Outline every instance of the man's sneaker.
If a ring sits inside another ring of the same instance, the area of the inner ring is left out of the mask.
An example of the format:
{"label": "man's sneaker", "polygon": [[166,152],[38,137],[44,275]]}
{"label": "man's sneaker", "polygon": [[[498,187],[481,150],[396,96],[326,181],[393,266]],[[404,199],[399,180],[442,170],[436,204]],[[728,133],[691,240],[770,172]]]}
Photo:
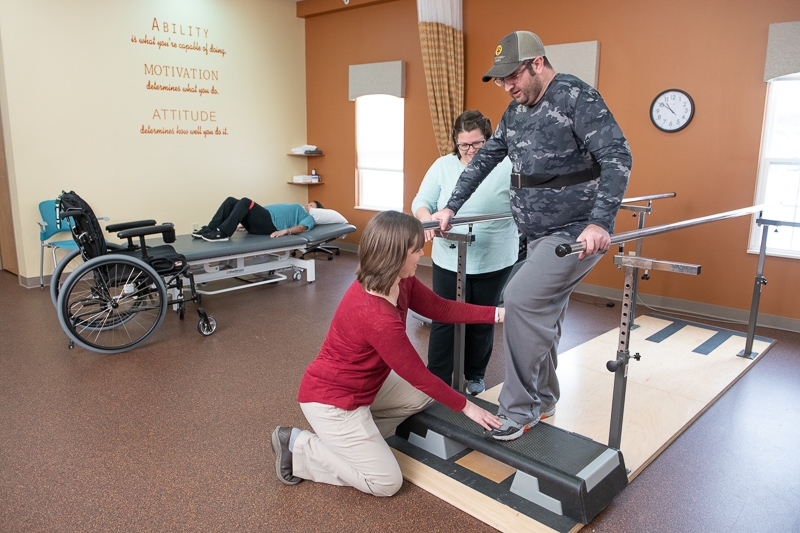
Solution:
{"label": "man's sneaker", "polygon": [[271,442],[272,448],[276,455],[276,460],[275,465],[276,473],[281,482],[287,485],[296,485],[303,480],[292,475],[292,453],[289,449],[289,441],[291,436],[292,428],[277,426],[271,436]]}
{"label": "man's sneaker", "polygon": [[191,237],[198,239],[202,239],[204,234],[208,234],[211,230],[212,229],[207,226],[203,226],[202,228],[191,233]]}
{"label": "man's sneaker", "polygon": [[544,420],[545,419],[554,416],[556,412],[556,405],[554,404],[550,409],[546,411],[541,413],[540,420]]}
{"label": "man's sneaker", "polygon": [[509,419],[504,415],[497,415],[502,424],[501,427],[492,429],[488,434],[492,439],[502,441],[509,441],[514,440],[522,436],[523,433],[538,423],[538,419],[526,424],[519,424],[514,421]]}
{"label": "man's sneaker", "polygon": [[467,384],[466,389],[469,394],[474,396],[481,393],[485,391],[485,384],[483,379],[479,379],[475,380],[467,380]]}
{"label": "man's sneaker", "polygon": [[203,240],[210,242],[219,242],[228,241],[229,237],[218,229],[214,230],[205,233],[201,236]]}

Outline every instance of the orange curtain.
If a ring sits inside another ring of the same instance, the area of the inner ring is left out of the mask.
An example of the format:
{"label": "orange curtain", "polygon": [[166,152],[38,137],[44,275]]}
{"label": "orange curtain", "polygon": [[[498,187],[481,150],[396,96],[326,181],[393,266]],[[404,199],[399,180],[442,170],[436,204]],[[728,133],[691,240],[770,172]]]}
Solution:
{"label": "orange curtain", "polygon": [[453,27],[437,22],[419,22],[419,30],[429,105],[435,137],[440,155],[445,155],[453,151],[453,142],[451,135],[453,123],[463,110],[464,102],[464,65],[463,32]]}

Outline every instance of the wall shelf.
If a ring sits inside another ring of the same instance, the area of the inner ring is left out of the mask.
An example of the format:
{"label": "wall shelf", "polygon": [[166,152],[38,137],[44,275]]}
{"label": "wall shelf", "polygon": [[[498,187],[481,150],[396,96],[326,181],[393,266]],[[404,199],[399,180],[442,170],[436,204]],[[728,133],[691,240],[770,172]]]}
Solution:
{"label": "wall shelf", "polygon": [[[286,154],[293,157],[320,157],[325,154],[319,153],[295,153],[289,152],[291,153]],[[291,181],[287,184],[299,186],[317,185],[321,185],[322,183],[321,181],[315,182],[297,182]]]}

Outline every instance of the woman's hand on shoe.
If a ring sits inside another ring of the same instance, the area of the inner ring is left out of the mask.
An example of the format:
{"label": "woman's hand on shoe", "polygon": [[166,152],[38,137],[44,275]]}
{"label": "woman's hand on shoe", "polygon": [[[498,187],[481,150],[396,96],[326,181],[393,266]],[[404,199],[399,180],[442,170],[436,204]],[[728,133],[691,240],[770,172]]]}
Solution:
{"label": "woman's hand on shoe", "polygon": [[493,428],[498,428],[502,425],[497,416],[467,400],[466,404],[462,411],[463,414],[480,425],[485,429],[490,431]]}

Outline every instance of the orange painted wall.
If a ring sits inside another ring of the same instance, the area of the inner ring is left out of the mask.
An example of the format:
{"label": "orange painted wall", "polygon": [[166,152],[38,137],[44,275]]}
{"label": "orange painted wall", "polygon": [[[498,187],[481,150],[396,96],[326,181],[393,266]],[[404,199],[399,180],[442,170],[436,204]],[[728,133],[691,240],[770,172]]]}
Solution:
{"label": "orange painted wall", "polygon": [[325,157],[312,160],[326,185],[310,189],[309,194],[343,213],[359,230],[351,241],[356,242],[364,225],[376,213],[352,209],[356,202],[355,175],[355,103],[348,100],[348,65],[388,61],[403,60],[406,64],[405,133],[405,186],[404,203],[407,212],[427,167],[438,157],[431,124],[417,28],[416,1],[400,0],[306,19],[307,105],[309,142],[324,150]]}
{"label": "orange painted wall", "polygon": [[[674,0],[667,4],[635,1],[549,2],[526,0],[463,0],[466,66],[466,107],[480,109],[496,123],[510,99],[502,90],[479,79],[491,64],[492,53],[500,37],[518,28],[538,32],[545,45],[595,40],[600,42],[600,66],[598,87],[629,140],[635,160],[627,197],[676,191],[678,197],[655,202],[653,213],[647,217],[647,226],[661,225],[753,205],[766,87],[762,77],[769,23],[800,20],[800,3],[795,0],[768,0],[756,3],[745,0]],[[327,155],[312,160],[326,185],[310,189],[310,196],[340,211],[360,229],[374,213],[355,210],[355,180],[354,103],[347,100],[348,65],[404,59],[407,67],[404,206],[407,212],[424,173],[437,156],[429,115],[414,0],[399,0],[306,18],[308,142],[319,145]],[[703,265],[701,276],[654,272],[650,281],[638,285],[641,293],[749,310],[758,256],[746,253],[750,217],[739,217],[649,238],[644,243],[643,256]],[[796,260],[768,257],[764,274],[770,282],[762,294],[760,312],[800,320],[800,264]],[[667,134],[654,129],[647,117],[651,101],[661,90],[674,87],[684,89],[692,95],[697,109],[693,122],[682,132]],[[585,282],[618,290],[622,285],[622,274],[607,256]],[[616,232],[636,229],[636,218],[621,210]]]}

